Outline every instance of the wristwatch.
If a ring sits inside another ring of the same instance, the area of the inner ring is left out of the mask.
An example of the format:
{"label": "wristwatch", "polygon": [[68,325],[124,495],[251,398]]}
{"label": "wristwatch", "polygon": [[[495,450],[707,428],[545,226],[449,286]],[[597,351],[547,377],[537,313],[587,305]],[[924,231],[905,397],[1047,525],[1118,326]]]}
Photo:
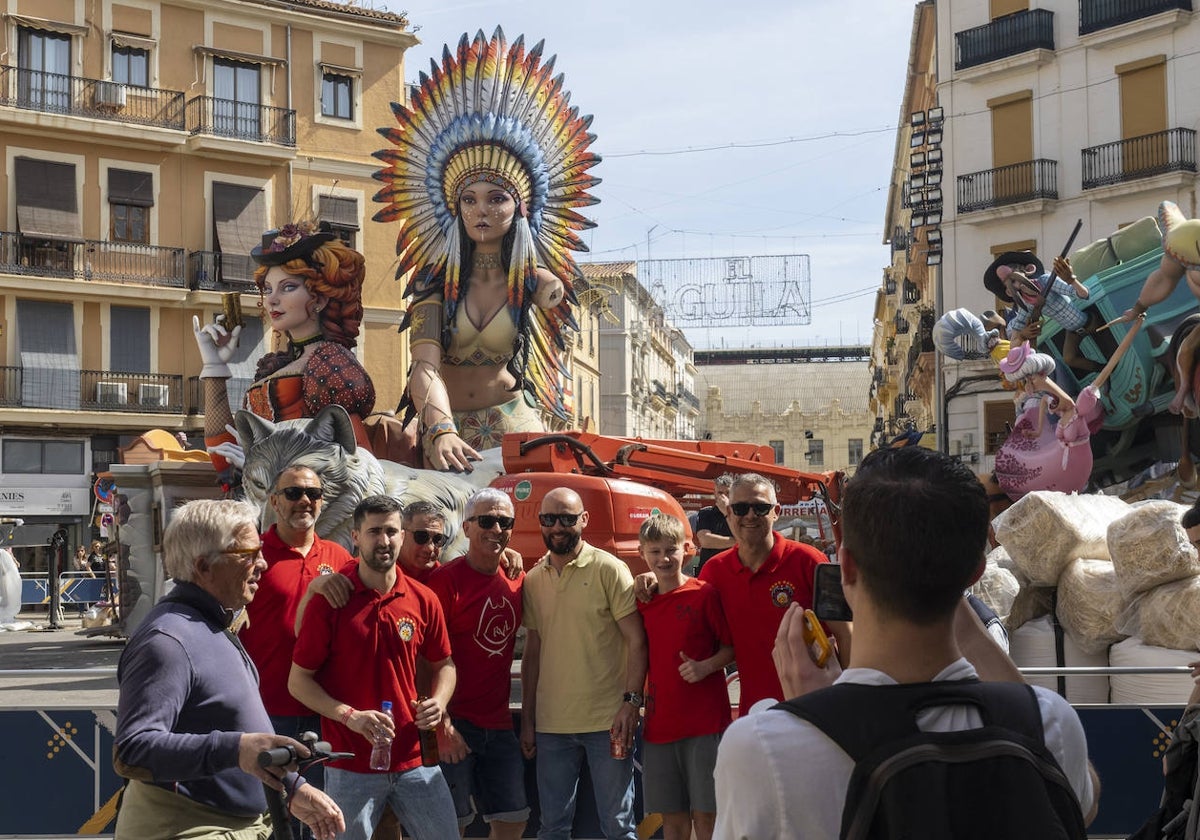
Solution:
{"label": "wristwatch", "polygon": [[642,693],[638,692],[625,692],[622,698],[622,701],[633,705],[639,708],[644,704],[644,698]]}

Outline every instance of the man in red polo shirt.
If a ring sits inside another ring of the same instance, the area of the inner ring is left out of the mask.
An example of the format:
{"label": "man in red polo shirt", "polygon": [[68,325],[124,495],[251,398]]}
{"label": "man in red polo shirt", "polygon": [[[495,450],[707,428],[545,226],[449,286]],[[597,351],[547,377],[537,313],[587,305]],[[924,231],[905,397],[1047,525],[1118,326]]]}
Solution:
{"label": "man in red polo shirt", "polygon": [[296,637],[297,611],[310,590],[323,592],[340,606],[344,604],[349,591],[348,581],[333,573],[352,561],[350,554],[339,544],[320,539],[314,530],[323,504],[322,484],[318,476],[307,466],[291,465],[280,472],[273,483],[268,502],[277,520],[262,536],[263,554],[268,565],[260,580],[256,596],[247,608],[249,623],[240,631],[239,638],[259,672],[259,691],[277,733],[296,738],[304,731],[320,731],[320,719],[289,693],[287,684]]}
{"label": "man in red polo shirt", "polygon": [[[747,472],[736,477],[731,487],[727,517],[736,545],[712,557],[704,566],[699,577],[716,588],[732,639],[740,684],[740,714],[746,714],[754,703],[767,698],[786,700],[771,654],[780,623],[788,607],[794,600],[804,608],[812,608],[815,566],[829,559],[813,547],[787,539],[772,529],[780,513],[774,485],[762,475]],[[825,622],[838,642],[839,660],[847,663],[850,650],[850,624],[843,622]]]}
{"label": "man in red polo shirt", "polygon": [[[417,729],[434,730],[442,723],[457,680],[445,620],[436,596],[428,589],[397,570],[397,560],[404,535],[400,503],[388,496],[371,496],[355,508],[353,537],[361,559],[341,570],[353,587],[346,605],[336,610],[326,598],[313,598],[307,606],[293,656],[289,687],[294,696],[325,719],[323,733],[335,751],[354,752],[355,758],[332,763],[326,773],[326,791],[342,809],[347,821],[345,840],[368,840],[378,825],[385,805],[390,806],[415,840],[445,840],[459,833],[453,801],[439,766],[423,767]],[[386,770],[371,770],[370,755],[377,738],[391,738],[391,762]],[[419,659],[431,673],[431,697],[418,699],[414,680]],[[393,703],[393,717],[380,711],[382,701]]]}

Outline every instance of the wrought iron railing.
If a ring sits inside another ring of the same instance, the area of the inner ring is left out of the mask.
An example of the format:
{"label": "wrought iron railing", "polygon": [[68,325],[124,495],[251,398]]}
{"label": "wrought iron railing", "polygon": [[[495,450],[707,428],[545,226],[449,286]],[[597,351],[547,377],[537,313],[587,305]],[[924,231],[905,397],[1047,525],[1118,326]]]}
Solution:
{"label": "wrought iron railing", "polygon": [[1087,189],[1178,171],[1196,172],[1196,130],[1176,128],[1142,136],[1082,149],[1082,188]]}
{"label": "wrought iron railing", "polygon": [[1058,199],[1056,168],[1057,161],[1039,159],[959,176],[957,182],[957,201],[959,214],[1037,199]]}
{"label": "wrought iron railing", "polygon": [[921,289],[916,283],[906,278],[903,284],[903,302],[910,305],[918,303],[921,299]]}
{"label": "wrought iron railing", "polygon": [[1036,49],[1054,50],[1053,12],[1046,9],[1029,9],[999,18],[987,24],[963,31],[955,34],[956,52],[955,69],[961,70]]}
{"label": "wrought iron railing", "polygon": [[[27,374],[37,371],[17,366],[0,367],[0,406],[8,407],[69,409],[73,410],[167,414],[182,414],[184,410],[183,376],[177,375],[136,373],[90,370],[76,371],[71,379],[78,375],[78,393],[73,382],[65,389],[50,389],[39,387],[34,381],[26,394]],[[57,374],[70,373],[65,371],[53,371]]]}
{"label": "wrought iron railing", "polygon": [[188,288],[195,290],[224,291],[252,291],[256,288],[253,279],[255,264],[250,256],[243,254],[227,254],[219,252],[196,251],[188,254],[187,261]]}
{"label": "wrought iron railing", "polygon": [[0,231],[0,273],[80,279],[182,288],[185,284],[184,261],[184,249],[102,240],[86,240],[79,242],[41,239],[14,232]]}
{"label": "wrought iron railing", "polygon": [[117,82],[58,74],[9,66],[0,66],[0,104],[35,111],[86,117],[118,122],[154,126],[184,131],[184,92],[129,85]]}
{"label": "wrought iron railing", "polygon": [[1084,35],[1174,9],[1191,11],[1193,7],[1191,0],[1080,0],[1079,8],[1080,12],[1079,34]]}
{"label": "wrought iron railing", "polygon": [[694,393],[687,389],[680,387],[678,391],[678,396],[681,401],[694,409],[700,409],[700,400]]}
{"label": "wrought iron railing", "polygon": [[296,114],[295,110],[204,96],[190,99],[186,104],[186,129],[192,134],[206,134],[254,142],[267,143],[293,147],[296,139]]}

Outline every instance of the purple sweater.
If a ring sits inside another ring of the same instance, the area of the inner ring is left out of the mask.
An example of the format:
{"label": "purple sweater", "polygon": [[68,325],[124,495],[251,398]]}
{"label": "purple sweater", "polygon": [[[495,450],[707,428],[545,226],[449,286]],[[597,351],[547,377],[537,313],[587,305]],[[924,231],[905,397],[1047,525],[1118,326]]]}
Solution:
{"label": "purple sweater", "polygon": [[274,732],[259,695],[257,669],[226,631],[229,616],[216,599],[195,584],[181,583],[150,612],[127,643],[118,666],[119,691],[116,748],[117,757],[134,771],[128,774],[229,814],[250,818],[267,810],[262,782],[238,768],[240,734]]}

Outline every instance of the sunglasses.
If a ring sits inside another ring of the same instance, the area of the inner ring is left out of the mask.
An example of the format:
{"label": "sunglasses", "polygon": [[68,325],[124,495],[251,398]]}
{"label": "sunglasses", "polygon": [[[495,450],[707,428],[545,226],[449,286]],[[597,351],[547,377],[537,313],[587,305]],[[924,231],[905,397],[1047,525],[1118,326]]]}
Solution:
{"label": "sunglasses", "polygon": [[471,516],[465,521],[476,522],[482,529],[489,530],[498,524],[503,531],[511,530],[514,526],[515,522],[515,517],[506,516],[486,515]]}
{"label": "sunglasses", "polygon": [[538,519],[541,526],[549,528],[554,526],[556,522],[560,524],[564,527],[574,527],[582,513],[570,513],[548,514],[544,513],[538,515]]}
{"label": "sunglasses", "polygon": [[289,501],[295,502],[300,500],[302,496],[306,496],[310,501],[314,502],[323,499],[323,489],[319,487],[311,487],[289,486],[291,487],[282,488],[277,492],[282,495]]}
{"label": "sunglasses", "polygon": [[746,515],[751,509],[759,517],[765,517],[775,508],[775,504],[764,502],[746,503],[748,502],[739,502],[729,504],[730,511],[736,516],[741,517]]}
{"label": "sunglasses", "polygon": [[446,542],[447,536],[443,533],[424,530],[414,530],[409,532],[416,544],[420,545],[424,545],[432,541],[433,545],[438,548],[442,547]]}
{"label": "sunglasses", "polygon": [[235,548],[225,549],[219,552],[221,555],[228,555],[237,556],[242,563],[249,564],[256,560],[261,554],[264,546],[260,543],[258,545],[246,548]]}

